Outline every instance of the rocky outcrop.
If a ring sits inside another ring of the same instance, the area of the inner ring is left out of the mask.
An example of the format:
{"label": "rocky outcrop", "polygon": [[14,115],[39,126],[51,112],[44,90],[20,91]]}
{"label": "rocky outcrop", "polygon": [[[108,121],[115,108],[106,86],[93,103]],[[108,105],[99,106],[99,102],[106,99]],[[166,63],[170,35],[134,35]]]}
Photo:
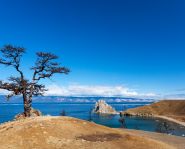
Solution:
{"label": "rocky outcrop", "polygon": [[133,112],[125,111],[124,113],[124,111],[120,113],[124,116],[133,116],[146,117],[150,117],[155,116],[151,113],[145,112]]}
{"label": "rocky outcrop", "polygon": [[116,112],[116,111],[113,107],[109,105],[103,100],[98,100],[95,105],[95,106],[93,110],[94,113],[105,114],[118,114],[118,112]]}
{"label": "rocky outcrop", "polygon": [[124,116],[133,116],[146,117],[150,117],[154,116],[155,113],[152,112],[149,106],[145,106],[141,107],[128,109],[125,111],[124,111],[120,113]]}
{"label": "rocky outcrop", "polygon": [[[29,117],[33,117],[42,116],[42,113],[38,110],[31,108],[30,114],[32,115]],[[15,120],[19,120],[24,119],[26,118],[24,112],[19,114],[18,113],[15,117]]]}

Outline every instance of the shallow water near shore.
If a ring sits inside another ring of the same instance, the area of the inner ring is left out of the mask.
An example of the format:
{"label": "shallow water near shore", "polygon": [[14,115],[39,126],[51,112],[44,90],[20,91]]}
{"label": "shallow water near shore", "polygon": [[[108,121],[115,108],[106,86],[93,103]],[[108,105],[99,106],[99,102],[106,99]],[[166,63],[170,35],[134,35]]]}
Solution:
{"label": "shallow water near shore", "polygon": [[[118,115],[101,115],[93,114],[90,112],[94,106],[94,103],[36,103],[32,105],[35,109],[39,109],[44,115],[48,115],[57,116],[64,110],[67,116],[70,116],[86,120],[90,120],[98,124],[99,124],[114,128],[121,128],[122,126],[120,122],[119,123],[120,116]],[[161,119],[152,118],[130,117],[124,117],[125,123],[126,128],[131,129],[143,130],[147,131],[158,132],[164,132],[173,135],[181,136],[185,135],[185,127],[179,125],[175,123],[171,122]],[[13,120],[14,116],[19,113],[23,111],[23,105],[19,103],[9,103],[7,104],[0,104],[0,123],[6,122],[12,120]],[[122,111],[127,109],[145,105],[151,103],[143,102],[125,102],[123,103],[108,103],[111,105],[118,111]],[[163,127],[164,121],[167,125],[167,128]]]}

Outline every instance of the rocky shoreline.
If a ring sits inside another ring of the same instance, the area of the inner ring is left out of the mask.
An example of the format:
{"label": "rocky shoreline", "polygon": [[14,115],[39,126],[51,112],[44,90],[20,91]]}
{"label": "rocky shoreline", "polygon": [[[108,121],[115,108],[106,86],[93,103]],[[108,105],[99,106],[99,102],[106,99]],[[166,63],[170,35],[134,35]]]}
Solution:
{"label": "rocky shoreline", "polygon": [[185,122],[182,122],[177,120],[170,117],[157,115],[154,115],[155,118],[160,118],[165,120],[170,121],[183,126],[185,127]]}
{"label": "rocky shoreline", "polygon": [[[169,121],[179,124],[183,126],[185,126],[185,120],[184,122],[185,116],[185,111],[184,104],[185,106],[185,101],[181,100],[165,100],[161,101],[154,103],[153,104],[140,107],[129,109],[125,111],[122,111],[121,114],[123,116],[132,116],[143,117],[147,117],[160,118]],[[180,117],[180,119],[177,119],[177,117]]]}
{"label": "rocky shoreline", "polygon": [[144,113],[145,114],[141,113],[137,113],[125,112],[121,112],[121,115],[126,117],[130,116],[141,117],[156,118],[158,118],[173,122],[177,124],[181,125],[185,127],[185,122],[180,121],[170,117],[159,115],[150,114]]}
{"label": "rocky shoreline", "polygon": [[140,112],[136,113],[132,112],[124,111],[120,113],[124,116],[132,116],[145,117],[154,117],[154,114],[150,113],[144,113]]}

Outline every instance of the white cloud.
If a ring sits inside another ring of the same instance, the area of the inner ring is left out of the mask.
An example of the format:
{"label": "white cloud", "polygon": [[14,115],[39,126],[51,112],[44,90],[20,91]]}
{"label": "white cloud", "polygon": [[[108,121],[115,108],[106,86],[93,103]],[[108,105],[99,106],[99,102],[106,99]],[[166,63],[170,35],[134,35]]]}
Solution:
{"label": "white cloud", "polygon": [[153,98],[157,96],[156,94],[152,93],[139,93],[126,87],[122,86],[101,86],[97,85],[93,86],[83,85],[71,85],[64,87],[59,86],[54,84],[55,85],[50,85],[48,88],[48,92],[47,90],[46,95],[64,96],[100,96],[109,97],[113,96],[126,97],[147,97],[147,98],[151,97]]}
{"label": "white cloud", "polygon": [[8,91],[3,89],[2,89],[0,89],[0,95],[6,95],[11,92]]}
{"label": "white cloud", "polygon": [[182,94],[178,93],[175,93],[177,94],[169,94],[164,96],[164,97],[162,98],[167,99],[180,100],[185,99],[185,93],[180,93]]}
{"label": "white cloud", "polygon": [[[54,84],[53,85],[49,85],[47,89],[49,90],[45,93],[45,95],[56,96],[95,96],[112,97],[116,96],[119,97],[131,97],[154,98],[158,96],[154,93],[139,93],[135,91],[121,85],[115,86],[104,86],[96,85],[92,86],[86,85],[77,85],[61,86]],[[7,95],[9,92],[5,90],[0,89],[0,95]]]}

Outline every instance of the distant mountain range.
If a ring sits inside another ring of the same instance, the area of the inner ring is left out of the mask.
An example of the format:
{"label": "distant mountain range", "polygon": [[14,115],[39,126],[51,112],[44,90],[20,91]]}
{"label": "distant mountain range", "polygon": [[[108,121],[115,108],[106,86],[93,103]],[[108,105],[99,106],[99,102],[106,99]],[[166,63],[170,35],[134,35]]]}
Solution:
{"label": "distant mountain range", "polygon": [[[123,102],[153,102],[157,100],[153,99],[149,99],[133,98],[116,97],[71,97],[55,96],[40,96],[38,97],[34,97],[33,100],[34,103],[41,103],[64,102],[70,102],[87,103],[94,103],[100,99],[102,99],[106,101],[107,102],[118,102],[116,103]],[[0,103],[22,103],[22,97],[20,96],[16,96],[12,97],[8,102],[6,98],[6,97],[2,95],[0,95]]]}

